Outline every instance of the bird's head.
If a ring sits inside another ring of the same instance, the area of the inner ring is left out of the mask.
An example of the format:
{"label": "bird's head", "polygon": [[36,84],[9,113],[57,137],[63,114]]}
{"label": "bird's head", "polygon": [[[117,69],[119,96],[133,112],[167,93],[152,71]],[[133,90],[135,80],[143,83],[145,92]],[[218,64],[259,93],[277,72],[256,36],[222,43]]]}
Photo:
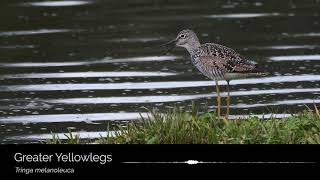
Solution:
{"label": "bird's head", "polygon": [[198,39],[196,35],[193,31],[189,29],[186,29],[179,32],[176,38],[163,45],[164,46],[168,48],[167,52],[171,51],[173,48],[177,46],[186,48],[187,49],[188,49],[193,46],[199,46],[200,44]]}

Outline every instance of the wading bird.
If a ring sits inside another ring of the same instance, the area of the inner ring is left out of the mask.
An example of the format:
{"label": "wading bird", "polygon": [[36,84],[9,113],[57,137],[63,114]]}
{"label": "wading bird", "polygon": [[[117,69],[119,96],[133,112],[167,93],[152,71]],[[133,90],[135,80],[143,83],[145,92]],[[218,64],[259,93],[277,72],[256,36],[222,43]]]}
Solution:
{"label": "wading bird", "polygon": [[220,121],[221,104],[221,100],[219,87],[218,80],[227,80],[227,89],[228,93],[227,100],[227,109],[226,118],[227,120],[229,115],[230,101],[230,93],[229,86],[230,80],[265,74],[261,69],[257,67],[257,64],[244,58],[239,54],[232,49],[219,44],[211,43],[200,44],[199,40],[196,34],[191,30],[187,29],[179,32],[175,39],[163,45],[168,48],[166,53],[167,53],[177,46],[180,47],[184,47],[189,53],[191,57],[192,62],[202,74],[215,81],[216,85],[217,101],[217,111],[218,121]]}

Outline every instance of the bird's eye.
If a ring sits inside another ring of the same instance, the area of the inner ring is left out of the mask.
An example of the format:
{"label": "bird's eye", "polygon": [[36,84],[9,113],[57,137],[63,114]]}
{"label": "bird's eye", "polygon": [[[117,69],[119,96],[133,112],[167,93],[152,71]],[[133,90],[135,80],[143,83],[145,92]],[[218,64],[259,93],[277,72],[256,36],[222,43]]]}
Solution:
{"label": "bird's eye", "polygon": [[185,38],[185,35],[183,34],[180,35],[181,38]]}

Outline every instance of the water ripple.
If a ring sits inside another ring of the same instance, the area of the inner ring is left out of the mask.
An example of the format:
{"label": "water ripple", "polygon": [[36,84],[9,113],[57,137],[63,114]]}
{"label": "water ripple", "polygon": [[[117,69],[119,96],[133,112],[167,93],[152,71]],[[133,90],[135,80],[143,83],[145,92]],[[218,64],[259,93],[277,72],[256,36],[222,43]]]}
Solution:
{"label": "water ripple", "polygon": [[109,42],[125,42],[134,43],[141,42],[145,43],[146,42],[155,41],[162,40],[162,38],[118,38],[114,39],[106,40]]}
{"label": "water ripple", "polygon": [[[0,117],[0,122],[5,123],[21,123],[25,124],[34,123],[32,124],[39,123],[49,123],[60,122],[58,123],[65,122],[86,122],[99,121],[116,120],[136,120],[141,118],[142,117],[147,118],[151,115],[147,113],[133,113],[126,112],[128,113],[103,113],[81,114],[61,114],[39,115],[32,115],[18,116],[14,116]],[[289,117],[293,115],[291,114],[268,114],[258,115],[260,114],[252,116],[250,115],[230,115],[229,118],[232,119],[239,119],[251,117],[257,117],[261,119],[278,118]]]}
{"label": "water ripple", "polygon": [[34,45],[14,45],[10,46],[0,46],[0,49],[31,49],[35,47]]}
{"label": "water ripple", "polygon": [[[166,82],[137,82],[115,83],[92,83],[80,84],[76,83],[72,84],[42,84],[14,85],[0,86],[0,92],[15,91],[49,91],[72,90],[106,90],[129,89],[160,89],[183,88],[192,87],[211,86],[215,86],[214,81],[170,81]],[[231,81],[230,85],[245,84],[251,84],[274,83],[292,82],[309,81],[320,81],[320,75],[293,75],[291,76],[277,76],[261,78],[251,79],[243,79],[235,80]],[[226,81],[222,81],[218,84],[222,85],[226,85]]]}
{"label": "water ripple", "polygon": [[320,35],[320,33],[316,32],[311,32],[309,33],[304,33],[294,34],[291,36],[296,37],[319,37]]}
{"label": "water ripple", "polygon": [[36,2],[32,2],[24,3],[21,5],[30,6],[36,6],[51,7],[55,7],[72,6],[76,6],[89,4],[93,3],[90,1],[86,1],[80,0],[82,1],[50,1]]}
{"label": "water ripple", "polygon": [[[76,135],[80,137],[82,139],[94,139],[104,137],[113,137],[115,136],[117,132],[115,131],[111,131],[105,132],[107,131],[88,132],[78,131],[80,132],[72,133],[74,136]],[[52,133],[49,134],[37,134],[31,135],[15,136],[9,137],[6,139],[11,140],[38,140],[36,141],[42,140],[46,140],[54,138]],[[70,134],[67,132],[65,133],[54,133],[55,137],[61,140],[65,140],[69,138],[65,135],[67,134],[68,135]]]}
{"label": "water ripple", "polygon": [[60,114],[38,115],[34,115],[14,116],[0,117],[0,122],[3,123],[39,123],[68,122],[86,122],[97,121],[118,120],[134,120],[138,119],[142,117],[147,117],[147,113],[140,113],[128,112],[126,113],[102,113],[80,114]]}
{"label": "water ripple", "polygon": [[281,50],[296,49],[314,49],[320,47],[319,45],[276,45],[274,46],[255,47],[251,47],[250,49],[254,49],[269,50]]}
{"label": "water ripple", "polygon": [[[145,96],[123,97],[106,97],[84,98],[67,98],[63,99],[45,100],[40,100],[43,102],[52,103],[75,104],[109,104],[118,103],[116,104],[125,103],[146,103],[167,102],[171,102],[191,100],[210,97],[214,97],[217,95],[212,93],[211,94],[183,95],[153,96]],[[230,92],[230,96],[249,96],[253,95],[274,94],[282,94],[299,93],[303,93],[320,92],[320,88],[310,88],[308,89],[281,89],[263,90],[241,91],[236,91]],[[220,96],[227,96],[227,92],[223,92]]]}
{"label": "water ripple", "polygon": [[12,36],[29,35],[44,34],[57,33],[61,33],[70,32],[74,30],[66,29],[39,29],[37,30],[28,30],[16,31],[12,31],[0,32],[0,36]]}
{"label": "water ripple", "polygon": [[275,61],[296,61],[313,60],[320,60],[320,55],[316,54],[317,55],[299,55],[283,56],[275,56],[269,57],[270,60]]}
{"label": "water ripple", "polygon": [[231,14],[223,14],[209,15],[204,17],[211,18],[233,18],[231,19],[236,18],[251,18],[264,17],[279,16],[282,14],[278,13],[235,13]]}
{"label": "water ripple", "polygon": [[288,105],[305,104],[311,104],[320,103],[320,99],[300,99],[298,100],[288,100],[276,101],[271,103],[267,103],[261,104],[262,103],[256,104],[241,104],[229,106],[232,108],[253,108],[262,107],[271,106],[284,105]]}
{"label": "water ripple", "polygon": [[177,75],[177,73],[161,72],[142,72],[126,71],[123,71],[119,72],[83,72],[55,73],[40,73],[20,74],[4,75],[0,76],[0,79],[28,79],[49,78],[83,78],[102,77],[152,77],[159,76],[157,77],[164,76],[172,76]]}
{"label": "water ripple", "polygon": [[182,57],[176,56],[148,56],[146,57],[137,57],[123,58],[113,59],[110,57],[106,57],[99,60],[76,61],[72,62],[34,62],[14,63],[0,63],[0,67],[17,67],[21,68],[26,67],[60,67],[75,66],[79,66],[96,64],[115,63],[136,62],[143,62],[164,61],[172,61],[176,59],[180,59]]}

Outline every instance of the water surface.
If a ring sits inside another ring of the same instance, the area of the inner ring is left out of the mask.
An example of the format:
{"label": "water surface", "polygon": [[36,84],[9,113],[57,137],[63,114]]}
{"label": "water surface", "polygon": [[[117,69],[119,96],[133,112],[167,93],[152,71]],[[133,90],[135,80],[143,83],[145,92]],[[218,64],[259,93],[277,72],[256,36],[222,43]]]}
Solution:
{"label": "water surface", "polygon": [[[161,113],[174,106],[189,109],[193,100],[203,110],[206,103],[211,111],[216,108],[214,82],[205,77],[192,66],[188,53],[182,49],[177,48],[171,53],[165,55],[159,45],[174,38],[181,29],[190,28],[196,32],[201,42],[213,42],[225,45],[234,49],[250,60],[255,61],[271,73],[267,76],[231,81],[232,111],[232,118],[244,118],[252,114],[260,118],[287,117],[320,102],[320,27],[319,22],[320,2],[312,0],[300,1],[283,0],[255,1],[208,1],[194,1],[188,0],[166,1],[162,0],[116,1],[90,0],[69,1],[3,0],[0,7],[0,15],[5,18],[0,23],[0,143],[32,143],[51,137],[51,133],[57,133],[61,139],[65,138],[64,134],[70,129],[85,138],[94,138],[106,135],[106,129],[120,123],[124,124],[146,116],[146,108],[157,108]],[[220,81],[222,96],[226,96],[226,82]]]}

